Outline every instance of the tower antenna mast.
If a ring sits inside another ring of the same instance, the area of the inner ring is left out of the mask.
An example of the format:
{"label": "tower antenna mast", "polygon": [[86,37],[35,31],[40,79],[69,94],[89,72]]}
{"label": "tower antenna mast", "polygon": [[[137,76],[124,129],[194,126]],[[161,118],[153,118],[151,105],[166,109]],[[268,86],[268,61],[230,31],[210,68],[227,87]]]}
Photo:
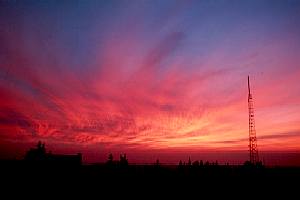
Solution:
{"label": "tower antenna mast", "polygon": [[249,143],[250,159],[250,163],[253,164],[257,164],[259,161],[257,145],[256,131],[255,128],[254,111],[253,100],[252,95],[250,89],[250,84],[249,75],[248,77],[248,101],[249,119]]}

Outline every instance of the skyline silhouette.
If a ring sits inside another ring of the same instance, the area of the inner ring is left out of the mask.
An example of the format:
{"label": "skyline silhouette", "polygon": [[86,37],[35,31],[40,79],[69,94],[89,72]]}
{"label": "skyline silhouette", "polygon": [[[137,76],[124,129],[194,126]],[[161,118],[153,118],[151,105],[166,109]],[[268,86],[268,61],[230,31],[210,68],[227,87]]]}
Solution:
{"label": "skyline silhouette", "polygon": [[[129,160],[126,153],[119,153],[118,155],[115,153],[110,153],[106,155],[106,159],[100,159],[96,161],[92,162],[86,162],[85,155],[80,152],[70,152],[66,154],[58,154],[54,151],[46,149],[46,145],[43,141],[38,141],[35,148],[30,147],[29,149],[23,153],[21,157],[12,159],[0,159],[2,162],[25,161],[35,163],[39,163],[39,162],[52,165],[65,165],[69,166],[84,165],[101,165],[105,164],[109,166],[119,165],[122,166],[132,165],[143,166],[152,166],[150,165],[159,166],[202,166],[207,165],[234,166],[240,166],[252,164],[249,159],[249,152],[245,152],[237,159],[231,154],[227,152],[218,152],[224,155],[224,157],[217,157],[210,155],[206,155],[200,152],[196,152],[195,155],[188,155],[185,152],[184,155],[179,156],[174,153],[173,162],[165,162],[165,156],[159,157],[160,154],[149,154],[153,160],[147,159],[146,158],[147,162],[137,162],[133,160]],[[295,167],[300,166],[298,162],[299,154],[295,153],[291,153],[291,155],[284,154],[278,155],[272,155],[272,153],[266,154],[263,151],[262,158],[257,165],[262,165],[266,167]],[[129,157],[134,158],[134,155],[129,155]],[[115,159],[119,157],[119,160]],[[178,158],[180,160],[174,160]]]}
{"label": "skyline silhouette", "polygon": [[[35,148],[29,149],[24,160],[0,160],[0,170],[1,182],[5,191],[10,191],[10,189],[21,191],[27,191],[36,194],[48,194],[51,190],[51,194],[59,196],[66,194],[69,196],[83,194],[86,196],[93,191],[102,196],[112,191],[119,191],[124,198],[128,193],[132,197],[137,191],[139,196],[142,194],[156,194],[159,190],[159,195],[166,193],[169,195],[174,194],[174,189],[179,190],[182,192],[188,190],[189,194],[194,191],[201,192],[201,194],[208,193],[212,191],[226,190],[231,193],[230,187],[235,193],[237,189],[253,185],[270,197],[269,188],[279,187],[281,192],[288,188],[289,194],[297,187],[296,181],[300,179],[300,167],[266,167],[261,163],[254,165],[249,161],[245,162],[244,165],[232,165],[228,164],[222,165],[217,161],[212,162],[200,160],[193,160],[189,157],[187,163],[180,160],[177,165],[165,165],[160,163],[159,158],[152,164],[143,164],[137,165],[130,163],[127,158],[127,154],[120,154],[119,160],[115,160],[111,153],[109,154],[105,163],[84,164],[76,162],[78,157],[68,155],[56,154],[47,151],[45,143],[38,142]],[[23,197],[29,194],[21,192]],[[9,196],[15,196],[12,192]],[[278,193],[273,191],[271,194]]]}

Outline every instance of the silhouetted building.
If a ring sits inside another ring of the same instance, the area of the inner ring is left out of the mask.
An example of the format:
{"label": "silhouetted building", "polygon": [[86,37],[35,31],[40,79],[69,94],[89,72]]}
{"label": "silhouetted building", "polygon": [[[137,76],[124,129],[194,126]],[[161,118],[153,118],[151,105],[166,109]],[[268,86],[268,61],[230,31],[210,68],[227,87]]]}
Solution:
{"label": "silhouetted building", "polygon": [[25,156],[25,160],[33,163],[42,163],[60,165],[81,165],[82,161],[82,154],[80,153],[72,155],[55,154],[49,153],[46,152],[45,143],[42,143],[39,141],[36,148],[32,148],[27,152]]}
{"label": "silhouetted building", "polygon": [[46,153],[45,144],[40,141],[39,141],[36,148],[32,148],[26,153],[25,160],[34,161],[41,161],[46,159]]}

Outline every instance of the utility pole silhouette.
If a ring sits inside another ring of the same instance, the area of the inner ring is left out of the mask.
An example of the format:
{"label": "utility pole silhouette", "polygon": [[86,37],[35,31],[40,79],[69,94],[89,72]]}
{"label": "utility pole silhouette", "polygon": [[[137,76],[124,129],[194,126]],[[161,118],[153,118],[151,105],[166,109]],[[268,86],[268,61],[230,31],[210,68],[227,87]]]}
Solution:
{"label": "utility pole silhouette", "polygon": [[257,164],[259,161],[257,145],[256,131],[255,128],[254,111],[253,100],[252,95],[250,90],[250,86],[249,75],[248,77],[248,101],[249,119],[249,143],[250,159],[250,163],[253,164]]}

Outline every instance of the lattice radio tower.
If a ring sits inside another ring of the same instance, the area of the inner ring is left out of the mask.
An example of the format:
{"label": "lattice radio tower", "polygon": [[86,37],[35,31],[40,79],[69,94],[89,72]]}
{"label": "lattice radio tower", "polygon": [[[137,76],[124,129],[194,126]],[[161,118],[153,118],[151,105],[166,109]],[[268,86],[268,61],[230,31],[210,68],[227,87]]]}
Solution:
{"label": "lattice radio tower", "polygon": [[250,91],[250,86],[249,75],[248,78],[248,100],[249,118],[249,144],[250,158],[250,162],[253,164],[257,164],[259,161],[257,145],[256,131],[255,128],[254,111],[252,95]]}

